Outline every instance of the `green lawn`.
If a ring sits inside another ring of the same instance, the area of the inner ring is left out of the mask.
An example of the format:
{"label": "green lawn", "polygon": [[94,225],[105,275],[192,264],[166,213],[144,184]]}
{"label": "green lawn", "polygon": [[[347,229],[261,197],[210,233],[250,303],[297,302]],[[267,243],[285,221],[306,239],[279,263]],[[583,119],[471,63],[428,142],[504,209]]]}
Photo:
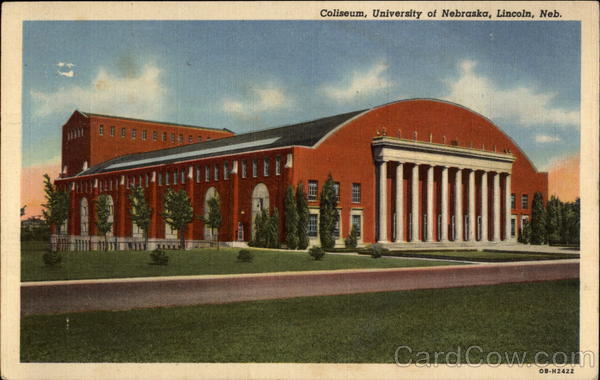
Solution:
{"label": "green lawn", "polygon": [[[579,283],[576,279],[559,281],[460,288],[301,298],[186,307],[144,309],[120,312],[96,312],[24,317],[21,322],[21,361],[29,362],[338,362],[393,363],[397,347],[403,345],[412,347],[413,356],[402,350],[401,361],[417,360],[416,353],[422,350],[429,353],[462,350],[460,362],[465,362],[465,351],[471,346],[482,347],[471,351],[470,362],[479,362],[490,352],[527,352],[526,362],[532,362],[536,352],[545,351],[550,359],[555,352],[566,352],[570,362],[571,352],[578,352],[579,312]],[[441,356],[437,362],[445,362],[445,356]]]}
{"label": "green lawn", "polygon": [[392,251],[391,254],[395,256],[403,257],[426,258],[431,258],[450,259],[487,262],[527,261],[536,260],[545,260],[570,259],[579,258],[579,254],[543,253],[527,253],[505,252],[494,252],[469,250],[461,251],[450,251],[445,251]]}
{"label": "green lawn", "polygon": [[413,259],[415,260],[403,260],[391,258],[372,259],[368,256],[349,256],[326,254],[322,260],[316,261],[304,252],[290,252],[254,250],[255,258],[252,263],[237,262],[237,249],[200,249],[189,251],[167,251],[170,258],[167,266],[149,265],[151,260],[147,251],[91,252],[63,252],[63,261],[59,266],[52,268],[45,267],[42,258],[45,245],[40,243],[34,244],[28,242],[23,244],[21,259],[21,281],[65,280],[82,279],[187,275],[250,273],[367,268],[386,268],[447,265],[451,264],[447,262]]}

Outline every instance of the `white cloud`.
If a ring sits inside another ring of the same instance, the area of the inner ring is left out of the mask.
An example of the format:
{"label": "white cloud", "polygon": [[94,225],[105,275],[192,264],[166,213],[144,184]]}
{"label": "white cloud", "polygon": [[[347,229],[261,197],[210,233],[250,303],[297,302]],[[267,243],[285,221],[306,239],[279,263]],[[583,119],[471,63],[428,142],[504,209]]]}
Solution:
{"label": "white cloud", "polygon": [[547,135],[541,134],[539,134],[535,136],[535,141],[538,143],[549,143],[561,141],[560,137]]}
{"label": "white cloud", "polygon": [[258,113],[280,109],[288,107],[293,104],[293,100],[286,94],[283,89],[272,83],[260,87],[254,87],[250,89],[251,96],[244,101],[240,100],[225,98],[222,104],[222,109],[226,112],[231,114],[243,120],[256,119],[260,116]]}
{"label": "white cloud", "polygon": [[71,70],[67,72],[56,71],[59,75],[71,78],[74,77],[74,72],[75,71]]}
{"label": "white cloud", "polygon": [[387,77],[386,72],[389,66],[384,60],[379,60],[372,67],[365,71],[355,71],[346,79],[341,83],[334,85],[326,85],[321,90],[330,98],[339,102],[348,101],[357,97],[370,95],[379,91],[393,87],[395,83]]}
{"label": "white cloud", "polygon": [[167,92],[160,80],[161,70],[153,65],[147,65],[141,70],[140,75],[133,77],[120,77],[112,74],[102,67],[95,78],[88,84],[81,86],[75,85],[61,88],[54,92],[44,92],[32,90],[30,94],[34,102],[34,113],[38,116],[45,116],[59,112],[69,112],[77,109],[85,111],[143,118],[160,118],[166,108]]}
{"label": "white cloud", "polygon": [[470,108],[492,119],[497,118],[510,118],[514,119],[523,126],[528,126],[550,124],[556,124],[575,127],[579,127],[579,110],[564,109],[551,105],[552,101],[556,97],[557,93],[543,93],[524,86],[502,89],[486,77],[475,73],[474,68],[477,62],[469,60],[465,60],[460,63],[461,73],[456,80],[448,81],[449,94],[443,98]]}

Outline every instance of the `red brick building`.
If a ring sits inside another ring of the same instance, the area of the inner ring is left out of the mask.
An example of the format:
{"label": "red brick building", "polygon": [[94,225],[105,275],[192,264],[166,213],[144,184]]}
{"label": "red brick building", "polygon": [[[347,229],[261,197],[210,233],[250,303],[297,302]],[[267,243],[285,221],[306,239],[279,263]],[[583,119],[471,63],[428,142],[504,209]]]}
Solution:
{"label": "red brick building", "polygon": [[234,133],[226,129],[216,129],[179,124],[150,121],[145,120],[75,111],[62,128],[62,176],[74,176],[89,167],[124,154],[143,152],[231,136]]}
{"label": "red brick building", "polygon": [[[141,239],[140,230],[129,220],[127,192],[131,185],[142,185],[154,211],[150,231],[150,247],[174,241],[177,235],[159,217],[166,188],[185,189],[192,201],[195,214],[204,216],[207,199],[217,194],[220,200],[223,223],[218,239],[225,242],[248,242],[251,238],[254,216],[263,208],[277,208],[282,215],[280,230],[284,238],[284,198],[287,187],[303,183],[310,210],[309,231],[312,243],[318,244],[318,195],[328,175],[332,174],[339,196],[339,245],[348,234],[353,223],[360,230],[360,245],[377,241],[393,244],[449,244],[474,245],[514,241],[525,219],[530,218],[533,195],[538,191],[547,199],[547,173],[539,173],[526,156],[513,141],[488,119],[459,105],[437,100],[416,99],[402,101],[298,124],[235,135],[226,130],[194,129],[184,126],[160,124],[173,129],[165,133],[183,134],[183,144],[202,135],[212,138],[191,144],[133,153],[134,144],[106,144],[114,119],[124,124],[128,119],[93,116],[76,112],[66,125],[72,125],[88,118],[89,134],[82,149],[64,147],[70,128],[63,128],[63,163],[67,165],[64,176],[55,182],[71,192],[71,210],[67,226],[69,239],[83,245],[95,242],[94,201],[100,194],[109,194],[114,206],[111,242],[133,244]],[[210,238],[210,232],[198,218],[189,226],[186,237],[192,247]],[[92,164],[86,169],[73,174],[69,167],[87,159]],[[119,133],[120,124],[115,121],[115,133]],[[152,132],[153,122],[144,122]],[[216,139],[219,133],[230,137]]]}

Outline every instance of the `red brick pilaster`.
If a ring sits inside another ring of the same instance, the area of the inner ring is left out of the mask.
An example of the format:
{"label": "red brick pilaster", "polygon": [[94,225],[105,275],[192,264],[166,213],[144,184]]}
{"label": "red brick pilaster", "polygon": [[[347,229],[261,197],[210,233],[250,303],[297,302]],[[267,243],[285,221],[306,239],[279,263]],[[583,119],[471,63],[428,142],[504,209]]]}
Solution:
{"label": "red brick pilaster", "polygon": [[[230,232],[231,230],[230,238],[227,240],[233,241],[237,241],[237,235],[239,216],[239,187],[238,164],[238,160],[232,162],[231,179],[231,187],[230,191],[231,197],[231,225]],[[227,220],[226,216],[223,221]]]}
{"label": "red brick pilaster", "polygon": [[157,175],[155,171],[153,171],[149,188],[148,202],[152,210],[151,221],[149,228],[149,238],[157,238],[158,227],[159,219],[159,213],[160,213],[158,201],[158,192],[156,176]]}
{"label": "red brick pilaster", "polygon": [[126,201],[127,193],[125,185],[125,176],[121,175],[119,183],[117,201],[115,207],[115,214],[113,218],[114,222],[116,222],[116,229],[112,229],[116,232],[114,236],[121,237],[126,237],[126,224],[125,226],[126,218]]}
{"label": "red brick pilaster", "polygon": [[[189,166],[187,176],[186,190],[192,206],[193,207],[195,203],[194,200],[194,170],[193,166]],[[194,222],[192,221],[187,225],[186,236],[186,240],[193,240],[194,234]]]}
{"label": "red brick pilaster", "polygon": [[79,215],[80,210],[79,209],[75,191],[75,183],[73,182],[69,184],[68,183],[67,188],[69,192],[69,196],[70,210],[68,214],[68,229],[67,233],[70,235],[80,234],[77,231],[77,222]]}
{"label": "red brick pilaster", "polygon": [[[97,193],[93,187],[90,191],[85,193],[85,195],[88,200],[88,228],[90,236],[94,236],[98,234],[97,230],[96,219],[97,221],[96,209]],[[84,189],[86,188],[82,183],[82,188]]]}

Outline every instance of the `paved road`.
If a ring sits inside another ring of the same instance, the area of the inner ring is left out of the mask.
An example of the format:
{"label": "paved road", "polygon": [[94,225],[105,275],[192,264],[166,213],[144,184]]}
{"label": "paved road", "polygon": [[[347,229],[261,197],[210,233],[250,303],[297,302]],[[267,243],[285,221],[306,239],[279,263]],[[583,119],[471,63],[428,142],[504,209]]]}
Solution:
{"label": "paved road", "polygon": [[127,279],[21,283],[21,311],[23,315],[105,310],[123,310],[162,306],[175,306],[220,303],[283,298],[422,289],[441,288],[521,282],[579,278],[579,260],[563,260],[549,262],[505,263],[489,265],[461,265],[438,267],[379,269],[259,274]]}

